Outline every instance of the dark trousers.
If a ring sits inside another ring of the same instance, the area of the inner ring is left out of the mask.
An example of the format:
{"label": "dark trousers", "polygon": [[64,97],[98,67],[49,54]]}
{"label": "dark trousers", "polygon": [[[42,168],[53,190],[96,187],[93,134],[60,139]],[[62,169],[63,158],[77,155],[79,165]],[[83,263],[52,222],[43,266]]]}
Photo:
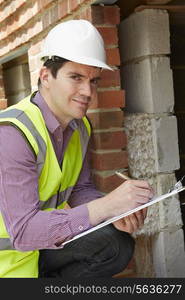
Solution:
{"label": "dark trousers", "polygon": [[119,231],[111,224],[89,234],[65,245],[64,248],[56,250],[40,250],[39,267],[40,277],[52,277],[65,279],[72,279],[110,277],[122,271],[128,264],[133,255],[135,242],[129,233]]}

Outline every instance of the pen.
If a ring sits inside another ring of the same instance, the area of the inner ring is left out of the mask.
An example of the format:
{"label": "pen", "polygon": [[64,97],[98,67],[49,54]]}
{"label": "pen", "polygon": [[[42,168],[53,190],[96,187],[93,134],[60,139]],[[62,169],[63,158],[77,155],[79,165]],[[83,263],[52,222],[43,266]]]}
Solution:
{"label": "pen", "polygon": [[116,170],[115,174],[123,179],[127,180],[132,179],[128,177],[128,176],[117,171]]}

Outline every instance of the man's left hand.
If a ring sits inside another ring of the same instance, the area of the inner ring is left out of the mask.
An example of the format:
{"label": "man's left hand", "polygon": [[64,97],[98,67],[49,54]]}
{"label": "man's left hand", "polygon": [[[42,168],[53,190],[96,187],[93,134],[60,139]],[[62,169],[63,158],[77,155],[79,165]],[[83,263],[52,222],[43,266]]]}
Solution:
{"label": "man's left hand", "polygon": [[121,231],[128,232],[128,233],[132,233],[138,230],[144,225],[144,221],[146,217],[147,213],[147,208],[145,208],[143,209],[138,211],[130,215],[119,220],[114,222],[113,224],[115,228]]}

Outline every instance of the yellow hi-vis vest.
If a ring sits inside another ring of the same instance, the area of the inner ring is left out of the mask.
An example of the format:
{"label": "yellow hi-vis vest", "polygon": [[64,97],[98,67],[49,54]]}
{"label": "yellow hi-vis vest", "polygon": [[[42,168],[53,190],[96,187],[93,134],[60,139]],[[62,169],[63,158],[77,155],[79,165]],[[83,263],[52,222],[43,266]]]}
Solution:
{"label": "yellow hi-vis vest", "polygon": [[[69,198],[73,188],[76,183],[81,170],[83,161],[86,151],[90,135],[90,126],[86,116],[81,120],[77,120],[78,128],[74,130],[65,150],[61,169],[59,164],[47,129],[41,112],[37,106],[30,101],[30,95],[17,104],[10,107],[0,113],[0,124],[10,124],[17,127],[23,134],[31,146],[35,154],[38,170],[39,180],[38,184],[39,192],[40,210],[62,209]],[[38,278],[38,264],[39,250],[21,252],[16,250],[13,246],[3,220],[2,214],[0,214],[0,277],[19,278]]]}

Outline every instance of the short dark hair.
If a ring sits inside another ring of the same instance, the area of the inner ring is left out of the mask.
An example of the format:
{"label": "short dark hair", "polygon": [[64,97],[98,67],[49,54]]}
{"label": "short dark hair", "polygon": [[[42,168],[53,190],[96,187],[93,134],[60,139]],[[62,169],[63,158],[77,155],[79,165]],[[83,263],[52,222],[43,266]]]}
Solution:
{"label": "short dark hair", "polygon": [[[44,66],[50,70],[53,77],[56,78],[57,76],[57,74],[59,70],[65,63],[69,61],[69,60],[66,59],[61,57],[55,56],[50,57],[52,58],[45,58],[45,61],[43,65]],[[41,81],[39,77],[38,82],[38,88],[41,84]]]}

